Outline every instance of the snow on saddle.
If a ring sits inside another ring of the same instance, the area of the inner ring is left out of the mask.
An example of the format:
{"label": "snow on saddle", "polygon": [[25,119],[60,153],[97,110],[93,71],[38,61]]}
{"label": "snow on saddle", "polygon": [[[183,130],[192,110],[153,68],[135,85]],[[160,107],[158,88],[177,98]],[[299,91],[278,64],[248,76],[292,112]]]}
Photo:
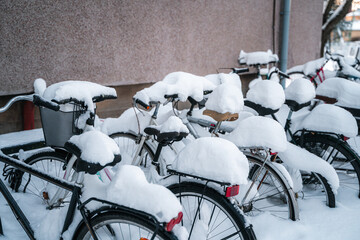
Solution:
{"label": "snow on saddle", "polygon": [[120,151],[115,141],[106,135],[98,131],[94,130],[93,131],[89,131],[79,135],[75,135],[69,139],[69,141],[65,143],[65,149],[76,156],[77,160],[75,164],[75,168],[77,172],[83,172],[91,174],[95,174],[107,166],[113,166],[121,161]]}

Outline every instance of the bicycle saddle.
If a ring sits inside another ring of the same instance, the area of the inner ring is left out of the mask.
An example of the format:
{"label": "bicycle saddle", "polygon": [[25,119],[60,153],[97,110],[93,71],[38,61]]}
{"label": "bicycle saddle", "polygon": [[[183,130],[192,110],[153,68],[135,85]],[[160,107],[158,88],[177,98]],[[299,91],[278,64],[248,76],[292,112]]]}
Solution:
{"label": "bicycle saddle", "polygon": [[161,132],[156,128],[152,126],[151,126],[144,128],[144,132],[149,135],[152,135],[156,137],[155,139],[159,142],[165,142],[180,141],[189,134],[187,133],[189,132],[175,132],[177,131],[171,132]]}
{"label": "bicycle saddle", "polygon": [[269,80],[261,80],[256,83],[252,86],[250,88],[246,95],[246,99],[244,102],[245,106],[249,107],[255,110],[261,116],[273,114],[277,112],[285,102],[285,95],[284,91],[282,87],[279,83]]}
{"label": "bicycle saddle", "polygon": [[203,115],[206,115],[212,117],[215,121],[219,122],[224,121],[233,121],[237,120],[239,116],[238,113],[230,113],[228,112],[224,113],[220,113],[216,111],[207,109],[203,111]]}
{"label": "bicycle saddle", "polygon": [[155,136],[155,139],[160,143],[166,144],[170,143],[174,141],[180,141],[185,137],[187,136],[189,132],[187,128],[178,117],[172,116],[169,119],[162,124],[157,126],[149,126],[144,129],[144,131],[146,134]]}
{"label": "bicycle saddle", "polygon": [[107,166],[113,166],[121,161],[121,156],[119,153],[119,149],[115,142],[110,138],[104,134],[100,132],[96,131],[89,131],[82,134],[71,137],[65,144],[65,149],[69,152],[75,155],[77,158],[75,165],[75,170],[78,172],[83,172],[91,174],[95,174]]}
{"label": "bicycle saddle", "polygon": [[293,100],[286,100],[285,103],[292,111],[297,111],[305,107],[310,105],[311,104],[310,100],[309,102],[307,102],[301,104]]}
{"label": "bicycle saddle", "polygon": [[286,98],[285,104],[289,106],[289,108],[293,111],[297,111],[311,104],[311,100],[315,97],[315,89],[312,83],[306,79],[300,78],[298,78],[293,81],[285,90],[285,100]]}

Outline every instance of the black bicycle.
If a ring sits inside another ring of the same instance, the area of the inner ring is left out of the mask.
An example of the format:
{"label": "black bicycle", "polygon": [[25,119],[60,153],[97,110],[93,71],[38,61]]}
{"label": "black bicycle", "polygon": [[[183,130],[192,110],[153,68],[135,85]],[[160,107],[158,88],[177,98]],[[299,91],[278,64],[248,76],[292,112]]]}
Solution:
{"label": "black bicycle", "polygon": [[[81,219],[74,231],[72,239],[111,239],[115,238],[120,239],[178,239],[170,232],[176,223],[180,222],[180,219],[174,219],[169,223],[161,223],[153,216],[145,212],[124,206],[120,205],[116,203],[94,197],[84,200],[81,197],[84,185],[84,174],[94,174],[107,166],[113,166],[121,160],[121,156],[113,153],[113,160],[104,166],[90,161],[81,155],[83,148],[82,146],[72,142],[65,142],[64,149],[69,153],[77,157],[73,168],[75,181],[68,181],[39,170],[37,168],[27,164],[22,161],[10,156],[21,149],[27,150],[39,147],[39,141],[18,146],[0,150],[0,161],[13,167],[21,174],[21,172],[29,174],[34,178],[38,178],[59,188],[71,193],[67,211],[61,234],[67,231],[73,222],[74,216],[77,209],[81,215]],[[15,200],[2,180],[0,180],[0,190],[14,214],[16,218],[30,239],[35,239],[34,231],[29,221]],[[49,109],[55,112],[59,110],[59,105],[48,101],[37,95],[29,95],[15,97],[4,107],[0,109],[0,112],[4,112],[16,101],[24,100],[33,101],[35,105]],[[100,207],[90,209],[89,206],[95,204]],[[43,191],[44,199],[47,193]]]}

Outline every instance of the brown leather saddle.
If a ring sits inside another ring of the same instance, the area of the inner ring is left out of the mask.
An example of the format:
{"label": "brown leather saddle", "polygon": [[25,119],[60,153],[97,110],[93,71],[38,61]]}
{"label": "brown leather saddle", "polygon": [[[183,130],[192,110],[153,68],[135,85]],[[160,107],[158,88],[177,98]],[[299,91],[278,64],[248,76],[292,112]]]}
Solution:
{"label": "brown leather saddle", "polygon": [[228,112],[224,113],[220,113],[216,111],[207,109],[203,111],[203,115],[206,115],[212,117],[215,121],[219,122],[224,121],[233,121],[237,120],[239,116],[238,113],[230,113]]}

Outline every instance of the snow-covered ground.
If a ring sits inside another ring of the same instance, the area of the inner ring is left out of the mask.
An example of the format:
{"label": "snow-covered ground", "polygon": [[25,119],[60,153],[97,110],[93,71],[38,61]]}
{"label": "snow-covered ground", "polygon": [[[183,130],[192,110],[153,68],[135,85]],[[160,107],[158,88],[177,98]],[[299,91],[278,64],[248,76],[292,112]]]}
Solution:
{"label": "snow-covered ground", "polygon": [[353,195],[349,190],[340,188],[337,197],[337,208],[328,208],[321,199],[312,198],[310,199],[299,199],[298,202],[300,210],[300,220],[295,222],[279,219],[266,213],[256,217],[251,218],[257,238],[260,240],[268,240],[272,239],[285,240],[296,240],[300,239],[305,240],[319,239],[336,240],[342,239],[351,240],[359,239],[360,233],[359,222],[360,224],[360,199]]}
{"label": "snow-covered ground", "polygon": [[[274,239],[284,240],[299,239],[325,239],[330,240],[347,239],[345,240],[359,239],[360,233],[359,222],[360,224],[360,199],[347,189],[339,189],[337,197],[337,207],[333,209],[328,208],[323,201],[323,197],[300,198],[298,201],[300,209],[300,220],[295,222],[288,220],[279,219],[267,213],[250,218],[257,236],[259,240]],[[62,221],[63,217],[61,213],[64,209],[46,210],[40,199],[29,194],[18,193],[14,193],[15,198],[30,220],[34,229],[39,228],[46,232],[42,235],[42,239],[48,239],[55,230],[62,226]],[[0,197],[0,212],[1,220],[5,236],[1,236],[0,239],[10,239],[15,240],[28,238],[25,233],[17,222],[11,211],[7,205],[4,198]],[[1,162],[0,166],[2,170],[3,165]],[[353,146],[360,146],[360,144],[356,144]],[[13,139],[16,140],[15,134]]]}

